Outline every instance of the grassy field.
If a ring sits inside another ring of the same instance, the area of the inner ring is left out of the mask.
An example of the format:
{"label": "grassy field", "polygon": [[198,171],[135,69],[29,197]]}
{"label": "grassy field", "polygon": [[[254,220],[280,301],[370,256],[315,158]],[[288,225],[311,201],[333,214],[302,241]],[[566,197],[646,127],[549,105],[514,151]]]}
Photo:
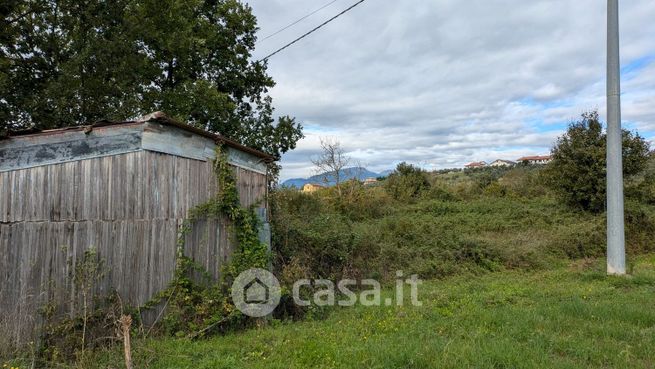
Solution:
{"label": "grassy field", "polygon": [[[418,289],[422,307],[363,307],[345,308],[331,312],[325,320],[273,324],[263,328],[204,340],[166,339],[138,340],[134,342],[134,354],[139,368],[459,368],[651,368],[655,367],[655,255],[638,258],[633,264],[633,275],[625,278],[609,278],[604,275],[602,260],[577,262],[548,271],[535,272],[505,271],[476,276],[458,276],[441,280],[427,281]],[[82,368],[121,368],[122,353],[117,349],[97,353],[77,365]]]}

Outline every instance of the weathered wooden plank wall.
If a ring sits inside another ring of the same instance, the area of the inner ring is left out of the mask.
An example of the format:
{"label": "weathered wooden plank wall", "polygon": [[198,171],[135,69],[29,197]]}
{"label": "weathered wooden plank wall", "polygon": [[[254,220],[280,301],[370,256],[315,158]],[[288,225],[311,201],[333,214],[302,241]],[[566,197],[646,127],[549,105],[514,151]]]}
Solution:
{"label": "weathered wooden plank wall", "polygon": [[[13,334],[18,342],[30,336],[38,318],[37,309],[53,299],[63,305],[62,313],[74,315],[79,311],[79,293],[69,277],[75,264],[89,248],[94,247],[106,265],[106,273],[94,291],[101,294],[116,290],[126,303],[136,306],[143,304],[170,282],[175,268],[176,243],[178,230],[191,208],[208,200],[218,189],[211,161],[201,161],[147,151],[129,153],[69,162],[0,173],[0,313],[6,317],[14,316]],[[187,238],[185,252],[206,268],[214,277],[218,277],[221,267],[234,249],[226,220],[199,220]],[[248,206],[264,200],[267,188],[265,175],[234,167],[242,204]]]}

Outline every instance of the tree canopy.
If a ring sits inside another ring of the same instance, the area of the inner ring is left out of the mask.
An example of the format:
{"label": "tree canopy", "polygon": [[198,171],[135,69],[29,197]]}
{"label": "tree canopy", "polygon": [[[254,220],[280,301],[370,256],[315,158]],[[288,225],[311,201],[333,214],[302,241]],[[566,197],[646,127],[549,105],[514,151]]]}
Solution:
{"label": "tree canopy", "polygon": [[[603,130],[597,111],[591,111],[583,114],[580,120],[570,124],[566,133],[558,139],[556,144],[552,151],[552,161],[548,166],[546,172],[548,183],[570,204],[588,211],[601,212],[605,209],[606,197],[606,134]],[[628,178],[641,172],[646,168],[650,152],[650,146],[638,133],[634,134],[627,130],[623,130],[623,175]]]}
{"label": "tree canopy", "polygon": [[118,120],[130,119],[155,111],[162,111],[177,119],[226,136],[279,157],[283,153],[293,148],[302,135],[302,126],[289,116],[273,119],[272,99],[266,94],[275,83],[267,73],[266,62],[252,61],[251,54],[255,47],[257,26],[256,19],[248,5],[236,0],[7,0],[0,5],[2,16],[0,43],[0,119],[3,129],[19,129],[31,127],[42,129],[71,125],[92,123],[101,119]]}

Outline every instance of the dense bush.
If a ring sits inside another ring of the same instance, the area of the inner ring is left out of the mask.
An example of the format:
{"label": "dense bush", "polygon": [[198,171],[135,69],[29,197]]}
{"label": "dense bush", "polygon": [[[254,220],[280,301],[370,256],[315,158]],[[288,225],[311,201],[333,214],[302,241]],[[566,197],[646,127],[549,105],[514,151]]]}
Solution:
{"label": "dense bush", "polygon": [[509,195],[513,196],[527,198],[532,198],[547,195],[549,191],[544,181],[542,173],[542,167],[538,166],[517,166],[504,174],[498,181],[506,190]]}
{"label": "dense bush", "polygon": [[626,210],[625,214],[626,222],[626,241],[630,250],[633,253],[638,253],[655,252],[655,244],[653,241],[655,238],[655,209],[652,205],[642,203],[631,198],[626,204]]}
{"label": "dense bush", "polygon": [[[548,165],[547,174],[548,182],[555,191],[569,204],[588,211],[599,213],[604,210],[606,199],[606,135],[599,120],[598,112],[583,113],[581,120],[571,123],[566,133],[558,139],[556,146],[552,149],[553,161]],[[645,169],[648,160],[650,149],[649,144],[637,134],[623,130],[623,171],[626,178],[639,174]]]}
{"label": "dense bush", "polygon": [[625,193],[627,198],[646,204],[655,205],[655,154],[651,153],[647,167],[643,172],[636,176],[626,183],[626,191]]}
{"label": "dense bush", "polygon": [[334,188],[328,189],[325,193],[332,196],[325,196],[324,199],[329,207],[355,221],[365,219],[382,217],[388,214],[392,211],[394,206],[392,198],[384,188],[379,186],[367,187],[358,181],[351,180],[341,184],[341,195],[337,194]]}
{"label": "dense bush", "polygon": [[428,179],[426,172],[419,168],[404,162],[399,164],[396,169],[386,180],[384,186],[389,193],[394,199],[402,201],[408,201],[416,197],[424,191],[428,189],[430,185]]}

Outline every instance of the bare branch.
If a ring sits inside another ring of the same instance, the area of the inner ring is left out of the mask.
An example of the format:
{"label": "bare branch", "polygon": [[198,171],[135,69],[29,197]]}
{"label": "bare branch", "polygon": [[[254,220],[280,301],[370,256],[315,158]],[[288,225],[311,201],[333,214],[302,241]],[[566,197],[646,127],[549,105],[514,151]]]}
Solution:
{"label": "bare branch", "polygon": [[333,140],[326,138],[321,138],[320,140],[322,152],[317,158],[312,159],[312,162],[316,168],[317,174],[321,175],[324,182],[327,184],[333,180],[336,186],[339,195],[341,195],[341,190],[340,185],[342,182],[342,171],[350,163],[350,159],[346,154],[339,141]]}

